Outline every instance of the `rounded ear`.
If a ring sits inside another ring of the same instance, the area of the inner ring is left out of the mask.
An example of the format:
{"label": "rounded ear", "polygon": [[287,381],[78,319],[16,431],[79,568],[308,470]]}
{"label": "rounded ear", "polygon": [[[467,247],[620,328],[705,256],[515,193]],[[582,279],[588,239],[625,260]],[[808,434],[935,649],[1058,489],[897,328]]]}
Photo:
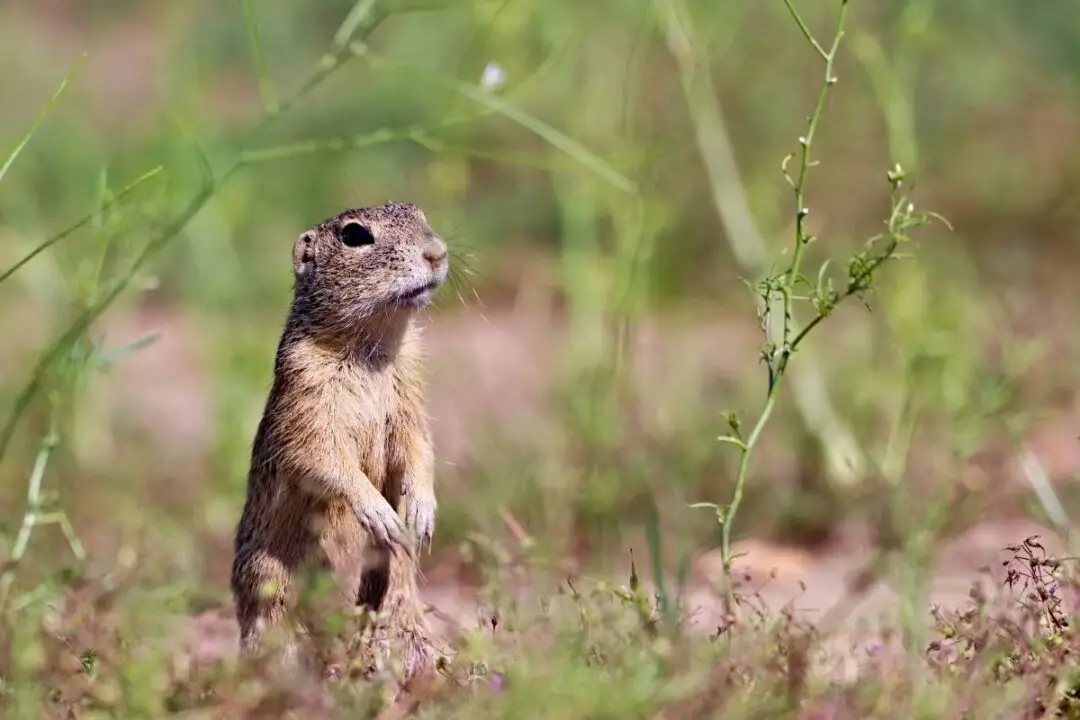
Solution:
{"label": "rounded ear", "polygon": [[314,270],[315,264],[315,236],[313,232],[309,231],[299,236],[294,244],[293,253],[293,260],[294,272],[297,277],[303,277],[309,275]]}

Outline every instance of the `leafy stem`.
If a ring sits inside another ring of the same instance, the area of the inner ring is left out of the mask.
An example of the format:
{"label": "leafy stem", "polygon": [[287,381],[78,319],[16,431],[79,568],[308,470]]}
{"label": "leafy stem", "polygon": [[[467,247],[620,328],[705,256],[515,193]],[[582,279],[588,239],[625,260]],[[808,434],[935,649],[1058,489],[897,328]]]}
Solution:
{"label": "leafy stem", "polygon": [[[737,602],[731,575],[732,563],[731,535],[734,520],[742,502],[753,453],[776,406],[780,388],[792,356],[814,329],[835,310],[838,304],[853,296],[863,298],[871,291],[877,271],[888,261],[899,258],[898,248],[909,239],[908,230],[927,222],[930,214],[916,213],[913,205],[901,190],[905,179],[904,171],[898,165],[886,175],[892,189],[892,208],[883,232],[871,238],[848,260],[846,278],[836,284],[828,272],[828,261],[820,269],[815,282],[801,274],[806,249],[816,238],[807,231],[806,187],[810,168],[816,164],[811,158],[811,151],[822,117],[829,91],[837,82],[834,70],[850,0],[841,0],[833,39],[827,50],[816,40],[790,0],[783,1],[803,35],[824,62],[824,77],[804,135],[799,138],[799,151],[786,157],[782,164],[783,175],[794,193],[795,207],[794,249],[787,267],[764,278],[753,288],[760,302],[759,321],[766,340],[760,357],[767,370],[766,397],[758,418],[747,435],[743,435],[737,418],[731,413],[724,415],[730,432],[718,439],[739,449],[740,456],[732,497],[726,508],[703,503],[715,509],[721,526],[721,551],[728,611],[734,616]],[[815,315],[799,329],[795,322],[795,304],[797,300],[809,301],[815,309]],[[773,340],[772,316],[775,306],[783,313],[779,343]],[[798,155],[798,169],[793,178],[787,166]]]}
{"label": "leafy stem", "polygon": [[16,571],[28,547],[32,532],[37,527],[48,524],[59,524],[70,545],[73,554],[80,563],[86,557],[83,547],[75,533],[67,516],[63,511],[43,512],[42,486],[46,468],[59,439],[55,426],[55,411],[50,422],[51,427],[41,440],[27,486],[26,508],[10,554],[0,571],[0,612],[6,609]]}

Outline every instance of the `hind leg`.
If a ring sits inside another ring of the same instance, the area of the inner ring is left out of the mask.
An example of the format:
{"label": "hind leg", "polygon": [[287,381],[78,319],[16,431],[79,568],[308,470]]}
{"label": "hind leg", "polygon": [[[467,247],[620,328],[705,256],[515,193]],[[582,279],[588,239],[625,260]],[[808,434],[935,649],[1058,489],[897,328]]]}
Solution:
{"label": "hind leg", "polygon": [[417,581],[417,566],[409,553],[399,547],[385,548],[373,545],[348,508],[331,506],[328,512],[328,522],[321,544],[349,604],[357,606],[376,614],[376,621],[365,628],[352,644],[353,651],[359,652],[368,674],[375,672],[394,656],[400,657],[406,679],[411,679],[434,667],[434,653],[430,644]]}
{"label": "hind leg", "polygon": [[400,658],[406,682],[431,671],[434,665],[434,651],[430,641],[417,581],[418,571],[413,558],[399,548],[376,550],[372,563],[365,569],[361,578],[357,595],[357,604],[377,613],[379,618],[375,630],[377,649],[384,659],[389,651],[395,651]]}
{"label": "hind leg", "polygon": [[[240,649],[244,655],[253,655],[262,648],[266,630],[273,628],[282,628],[289,604],[289,597],[293,589],[293,573],[290,567],[272,554],[259,548],[237,558],[233,573],[233,588],[237,618],[240,628]],[[296,647],[292,639],[288,638],[284,647],[284,658],[290,665],[296,661]]]}
{"label": "hind leg", "polygon": [[236,552],[232,571],[231,584],[234,597],[237,621],[240,627],[240,651],[246,655],[253,655],[261,649],[268,630],[287,631],[282,658],[289,664],[295,664],[297,657],[297,646],[284,622],[294,600],[296,573],[312,556],[315,548],[312,535],[306,524],[295,522],[291,519],[277,518],[270,526],[274,529],[269,532],[251,532],[243,519],[237,535]]}

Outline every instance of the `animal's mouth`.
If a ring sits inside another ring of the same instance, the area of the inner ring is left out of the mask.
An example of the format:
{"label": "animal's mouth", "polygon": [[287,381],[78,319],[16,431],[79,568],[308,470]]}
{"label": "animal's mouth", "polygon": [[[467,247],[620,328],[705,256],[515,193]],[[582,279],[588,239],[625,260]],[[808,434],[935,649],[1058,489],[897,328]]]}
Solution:
{"label": "animal's mouth", "polygon": [[403,292],[397,293],[396,300],[398,304],[407,306],[420,307],[427,305],[430,301],[435,289],[441,284],[434,279]]}

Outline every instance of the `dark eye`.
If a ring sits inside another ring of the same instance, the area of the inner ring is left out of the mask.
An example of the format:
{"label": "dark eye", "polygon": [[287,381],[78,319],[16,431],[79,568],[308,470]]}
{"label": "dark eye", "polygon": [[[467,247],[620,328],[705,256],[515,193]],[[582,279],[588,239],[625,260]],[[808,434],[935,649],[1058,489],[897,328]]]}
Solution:
{"label": "dark eye", "polygon": [[358,223],[348,223],[341,228],[340,233],[340,238],[343,244],[349,247],[356,247],[373,244],[376,240],[368,229]]}

